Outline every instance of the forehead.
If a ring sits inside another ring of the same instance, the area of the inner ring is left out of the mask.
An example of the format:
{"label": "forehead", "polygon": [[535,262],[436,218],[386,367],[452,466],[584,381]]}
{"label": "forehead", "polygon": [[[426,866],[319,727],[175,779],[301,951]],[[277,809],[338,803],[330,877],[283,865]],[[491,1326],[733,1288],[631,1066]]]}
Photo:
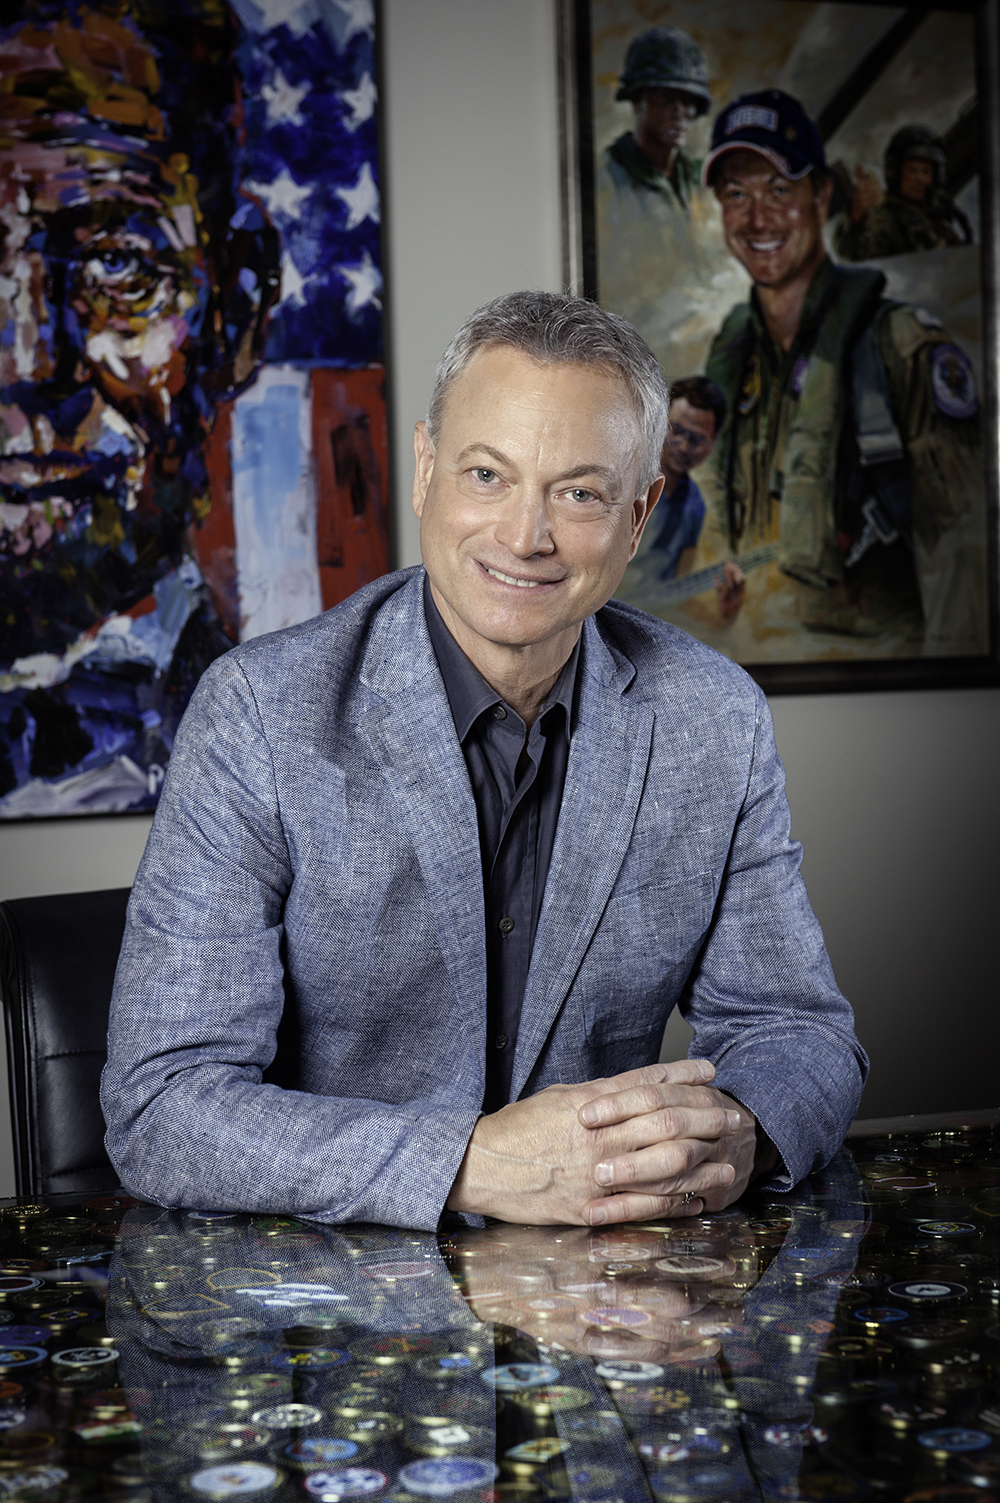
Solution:
{"label": "forehead", "polygon": [[808,183],[808,178],[793,180],[786,177],[765,157],[756,152],[741,148],[726,152],[718,159],[714,174],[715,188],[719,190],[730,184],[745,187],[751,186],[768,187],[775,183],[782,183],[794,188]]}
{"label": "forehead", "polygon": [[677,397],[670,404],[669,417],[671,424],[675,425],[679,423],[694,430],[710,436],[714,431],[714,415],[711,410],[697,407],[692,404],[684,397]]}
{"label": "forehead", "polygon": [[164,202],[178,197],[183,190],[184,179],[139,142],[123,140],[96,126],[75,131],[72,137],[62,132],[47,141],[20,138],[10,132],[0,137],[0,202],[27,210],[29,203],[34,213],[50,214],[98,203],[162,209]]}
{"label": "forehead", "polygon": [[507,434],[509,441],[544,441],[550,448],[614,444],[634,452],[639,434],[639,424],[627,385],[614,370],[571,362],[540,362],[507,345],[491,345],[477,351],[453,383],[445,399],[441,430],[466,442],[471,431],[483,442],[494,442],[490,435]]}

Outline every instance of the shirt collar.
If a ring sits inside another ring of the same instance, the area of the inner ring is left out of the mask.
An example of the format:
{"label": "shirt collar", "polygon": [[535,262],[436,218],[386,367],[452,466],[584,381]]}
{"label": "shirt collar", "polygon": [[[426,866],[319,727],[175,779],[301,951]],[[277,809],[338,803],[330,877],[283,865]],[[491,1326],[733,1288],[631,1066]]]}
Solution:
{"label": "shirt collar", "polygon": [[[463,743],[478,718],[484,711],[504,702],[501,697],[486,681],[460,647],[444,622],[431,594],[428,577],[424,574],[423,599],[428,631],[444,684],[459,741]],[[556,705],[562,705],[565,711],[563,720],[564,732],[569,741],[573,698],[581,640],[579,639],[540,711],[539,720]]]}

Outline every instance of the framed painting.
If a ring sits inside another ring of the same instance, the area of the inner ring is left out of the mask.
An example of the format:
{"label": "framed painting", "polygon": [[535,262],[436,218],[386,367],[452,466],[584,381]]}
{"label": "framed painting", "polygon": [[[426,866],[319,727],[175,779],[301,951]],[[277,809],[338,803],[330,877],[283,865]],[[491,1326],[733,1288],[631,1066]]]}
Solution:
{"label": "framed painting", "polygon": [[739,662],[770,692],[1000,683],[997,653],[997,545],[998,31],[995,0],[915,7],[822,0],[565,0],[561,13],[565,255],[567,284],[630,319],[650,344],[671,387],[671,429],[663,455],[664,491],[618,593],[621,598],[675,624]]}
{"label": "framed painting", "polygon": [[155,804],[179,720],[204,668],[237,641],[303,621],[388,569],[387,470],[374,13],[371,0],[335,0],[321,7],[299,0],[25,0],[5,11],[0,50],[0,818],[11,819],[148,810]]}

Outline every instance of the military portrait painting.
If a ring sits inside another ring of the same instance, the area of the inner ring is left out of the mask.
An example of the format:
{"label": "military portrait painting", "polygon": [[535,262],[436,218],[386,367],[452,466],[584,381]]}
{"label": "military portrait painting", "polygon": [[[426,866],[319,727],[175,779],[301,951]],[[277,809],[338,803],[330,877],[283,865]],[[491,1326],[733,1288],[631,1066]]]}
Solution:
{"label": "military portrait painting", "polygon": [[580,282],[602,305],[629,318],[649,342],[671,387],[671,430],[663,453],[664,492],[618,595],[675,624],[748,667],[770,689],[996,680],[992,538],[996,511],[995,336],[982,267],[995,241],[996,183],[986,179],[981,124],[996,107],[996,78],[982,67],[981,18],[974,6],[934,10],[792,0],[578,0],[564,12],[575,29],[577,71],[574,119],[581,174]]}
{"label": "military portrait painting", "polygon": [[24,0],[4,8],[0,31],[0,819],[144,811],[156,803],[180,717],[205,667],[236,642],[313,616],[388,568],[382,300],[373,9],[369,0],[334,0],[322,8],[295,0]]}

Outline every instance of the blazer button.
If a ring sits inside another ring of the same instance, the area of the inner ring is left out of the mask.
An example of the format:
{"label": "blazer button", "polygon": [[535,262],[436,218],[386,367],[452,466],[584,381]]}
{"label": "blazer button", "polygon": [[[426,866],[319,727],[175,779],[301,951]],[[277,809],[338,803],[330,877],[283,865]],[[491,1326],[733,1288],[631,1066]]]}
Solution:
{"label": "blazer button", "polygon": [[510,916],[505,916],[500,919],[498,926],[500,931],[503,935],[507,935],[512,932],[515,926],[514,920]]}

